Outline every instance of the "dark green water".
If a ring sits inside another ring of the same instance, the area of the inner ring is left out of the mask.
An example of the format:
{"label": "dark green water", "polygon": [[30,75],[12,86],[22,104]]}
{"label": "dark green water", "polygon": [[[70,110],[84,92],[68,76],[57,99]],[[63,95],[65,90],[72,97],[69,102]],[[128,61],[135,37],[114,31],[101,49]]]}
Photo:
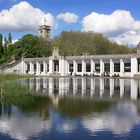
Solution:
{"label": "dark green water", "polygon": [[[20,91],[21,88],[25,93],[23,86],[28,87],[29,93],[33,90],[35,95],[26,94],[28,95],[20,96],[1,96],[0,103],[0,140],[2,139],[10,140],[14,139],[23,140],[57,140],[139,140],[140,138],[140,80],[118,79],[111,79],[89,78],[80,78],[58,78],[57,79],[51,78],[22,79],[18,80],[17,83],[16,88],[8,89],[8,92],[14,93],[14,89]],[[17,88],[19,84],[21,87]]]}

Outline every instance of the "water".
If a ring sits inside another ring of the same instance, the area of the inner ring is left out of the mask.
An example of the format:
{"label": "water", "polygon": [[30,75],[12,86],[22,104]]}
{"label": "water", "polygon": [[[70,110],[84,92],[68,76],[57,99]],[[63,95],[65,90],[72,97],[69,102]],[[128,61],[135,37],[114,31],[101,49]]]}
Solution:
{"label": "water", "polygon": [[139,140],[140,138],[140,81],[131,79],[113,79],[91,78],[77,78],[47,78],[25,79],[21,79],[17,82],[22,85],[28,85],[29,89],[34,89],[36,96],[21,97],[19,101],[13,97],[6,99],[1,98],[0,105],[0,139],[13,140],[15,139],[20,140],[85,140]]}

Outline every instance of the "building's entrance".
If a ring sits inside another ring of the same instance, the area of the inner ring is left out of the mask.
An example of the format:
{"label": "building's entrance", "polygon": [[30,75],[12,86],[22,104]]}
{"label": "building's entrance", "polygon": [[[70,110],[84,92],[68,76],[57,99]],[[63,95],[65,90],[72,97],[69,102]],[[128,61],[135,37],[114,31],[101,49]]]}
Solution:
{"label": "building's entrance", "polygon": [[58,60],[54,60],[54,72],[59,72],[59,61]]}

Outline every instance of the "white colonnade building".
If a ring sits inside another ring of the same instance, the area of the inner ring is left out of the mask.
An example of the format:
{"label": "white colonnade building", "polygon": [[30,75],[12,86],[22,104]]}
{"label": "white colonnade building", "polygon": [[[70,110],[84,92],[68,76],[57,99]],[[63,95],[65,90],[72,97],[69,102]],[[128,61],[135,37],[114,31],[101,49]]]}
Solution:
{"label": "white colonnade building", "polygon": [[38,58],[23,58],[19,61],[12,60],[8,62],[0,67],[1,72],[7,73],[28,74],[42,75],[46,75],[71,76],[69,75],[76,76],[82,76],[86,75],[97,76],[104,76],[106,75],[111,77],[113,76],[128,77],[132,77],[140,75],[140,57],[139,53],[134,54],[130,54],[110,55],[91,55],[73,56],[69,56],[63,57],[65,56],[59,56],[58,48],[54,48],[52,56],[43,58],[44,57]]}

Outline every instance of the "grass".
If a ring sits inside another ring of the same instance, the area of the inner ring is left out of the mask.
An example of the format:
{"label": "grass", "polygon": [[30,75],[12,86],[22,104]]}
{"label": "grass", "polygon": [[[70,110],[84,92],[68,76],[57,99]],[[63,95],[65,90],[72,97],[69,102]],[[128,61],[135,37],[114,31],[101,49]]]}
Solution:
{"label": "grass", "polygon": [[33,78],[35,76],[33,75],[26,75],[12,74],[6,74],[2,73],[4,74],[0,74],[0,81],[5,80],[11,80],[23,78]]}

